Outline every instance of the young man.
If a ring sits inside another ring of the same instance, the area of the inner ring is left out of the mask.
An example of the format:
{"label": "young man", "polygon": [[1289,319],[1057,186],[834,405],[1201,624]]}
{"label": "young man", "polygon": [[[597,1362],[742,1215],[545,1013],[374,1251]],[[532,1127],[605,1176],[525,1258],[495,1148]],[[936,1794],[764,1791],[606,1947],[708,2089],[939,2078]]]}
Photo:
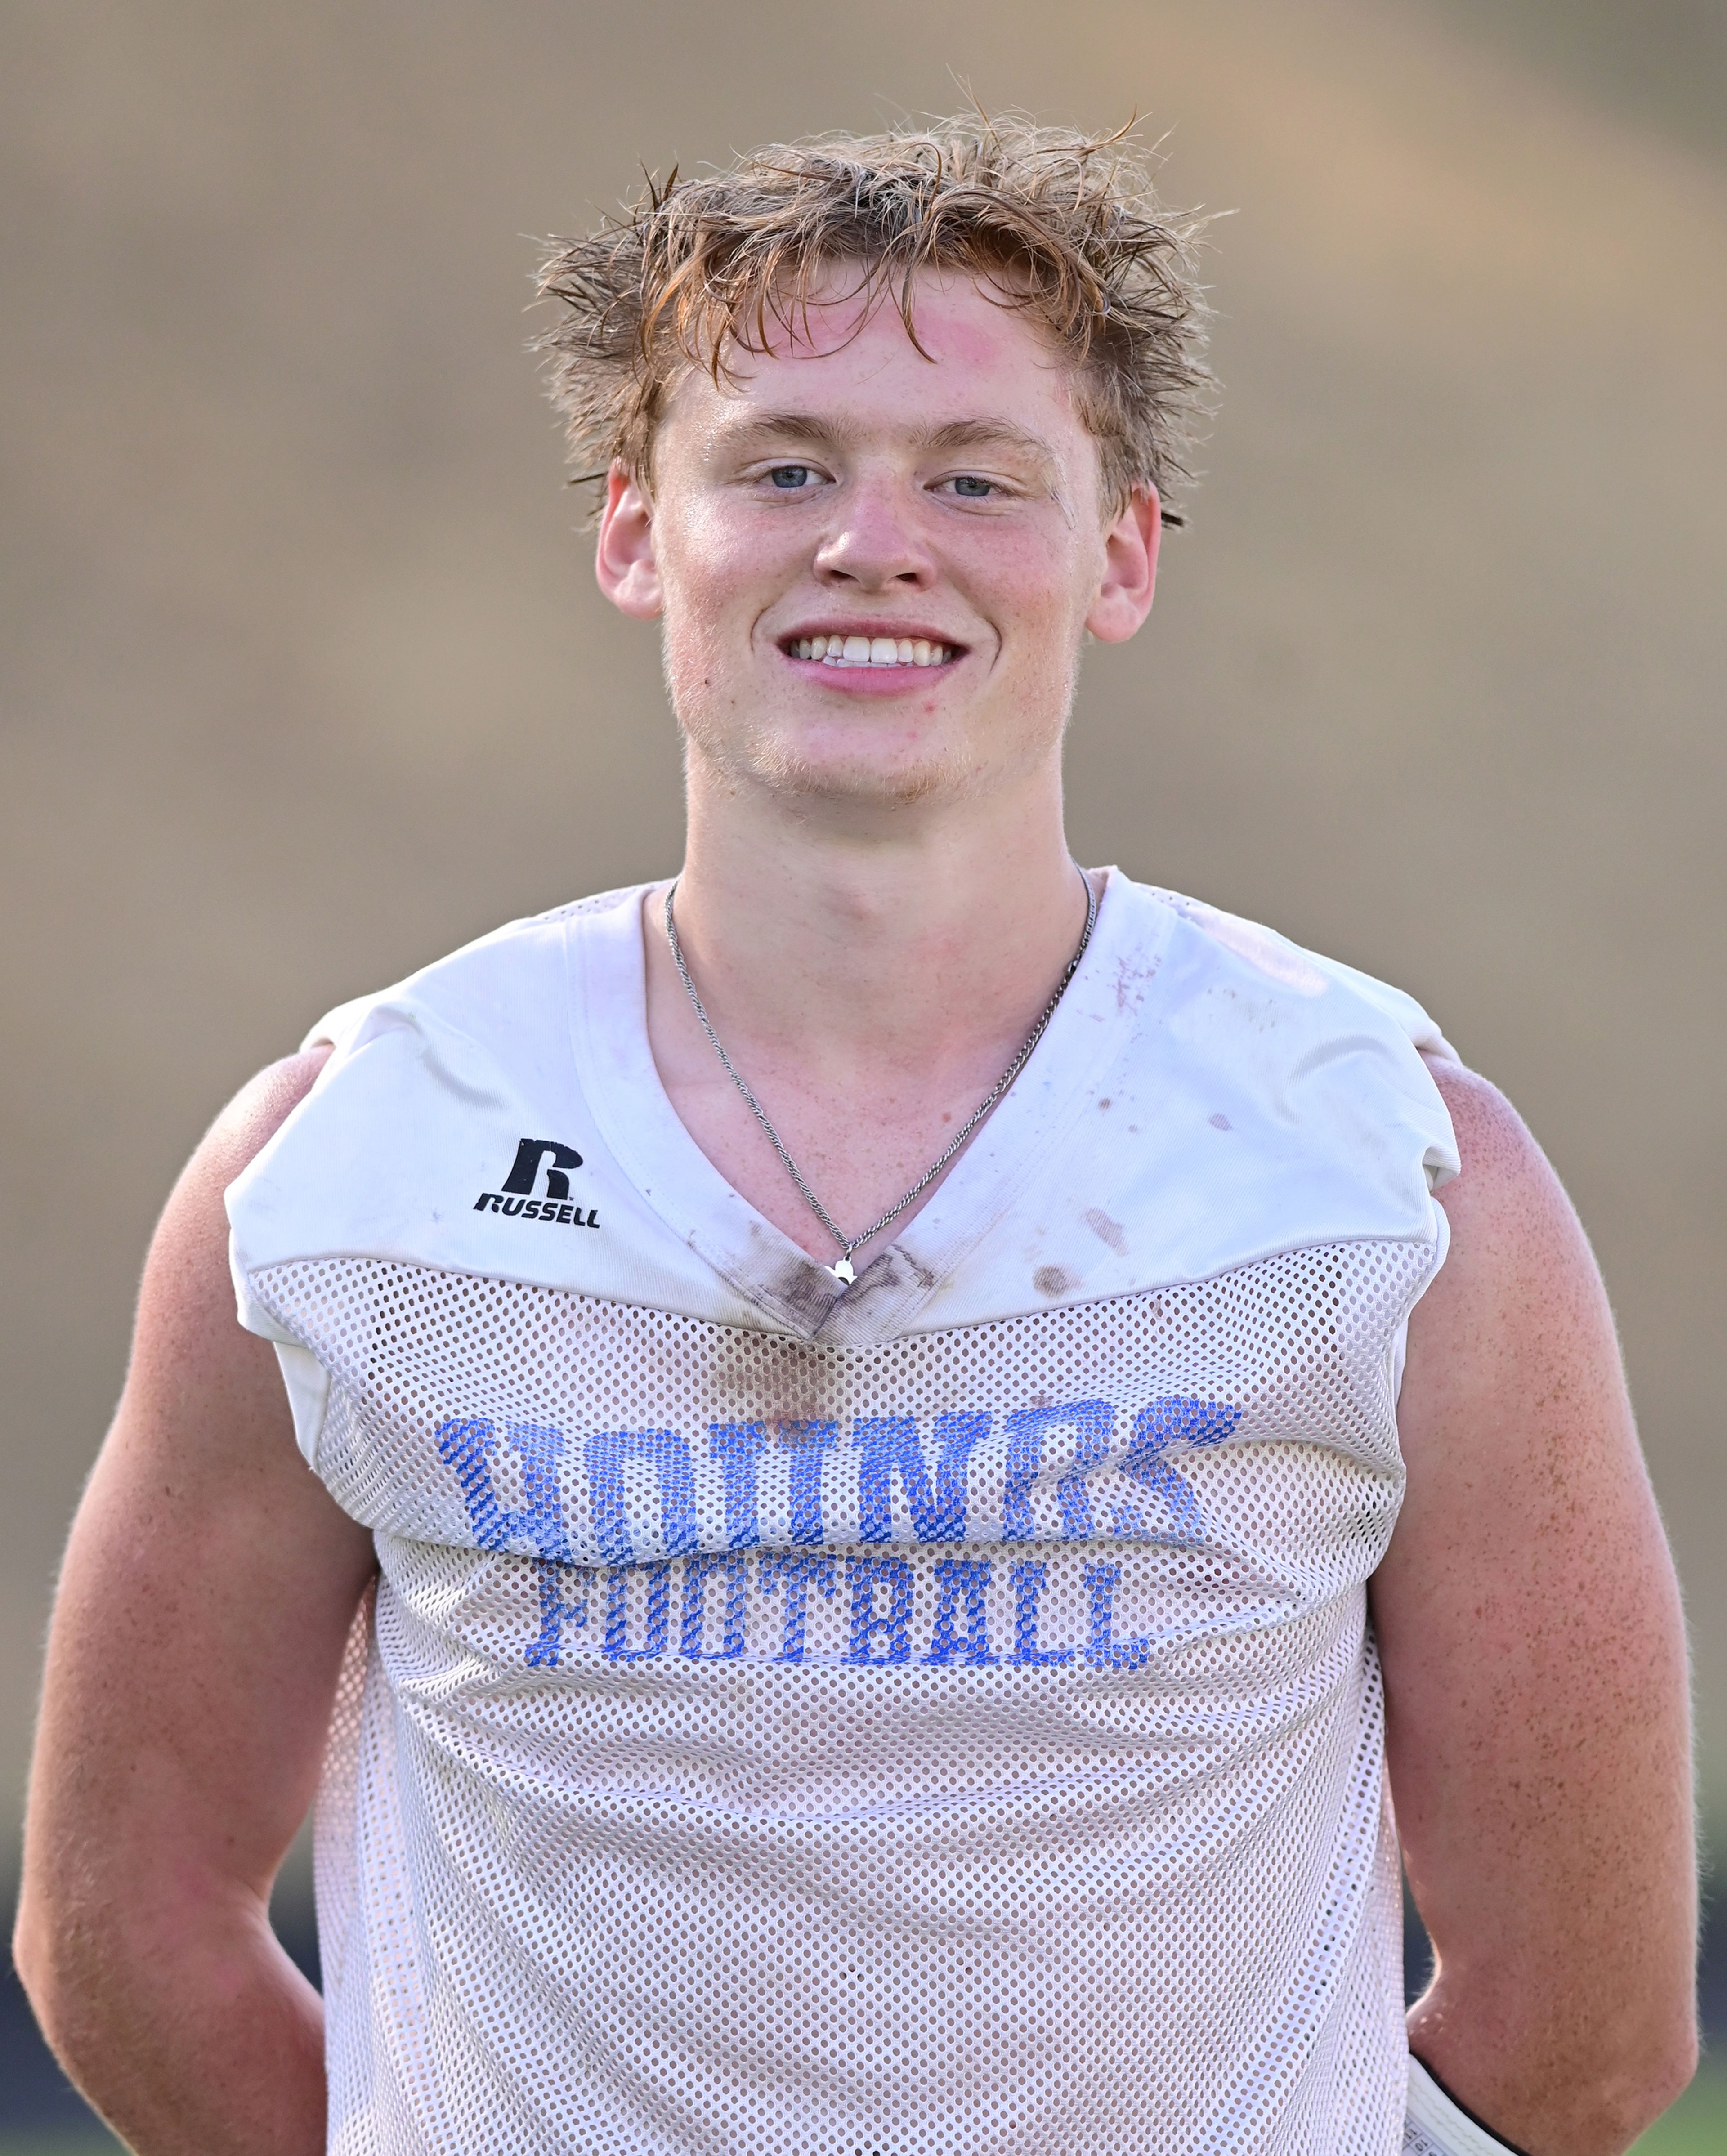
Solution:
{"label": "young man", "polygon": [[[1622,2151],[1690,2075],[1693,1880],[1682,1626],[1598,1279],[1575,1219],[1524,1127],[1408,998],[1209,907],[1073,865],[1062,834],[1060,758],[1083,638],[1128,638],[1150,608],[1161,515],[1200,370],[1189,237],[1120,147],[974,124],[769,152],[663,196],[550,265],[556,377],[578,447],[609,466],[598,575],[625,614],[658,624],[688,762],[688,850],[680,878],[522,922],[330,1019],[218,1122],[172,1197],[146,1269],[133,1370],[69,1548],[48,1666],[18,1957],[45,2026],[78,2082],[141,2152],[457,2151],[1163,2152]],[[321,1765],[322,2008],[271,1942],[265,1897]],[[1397,1834],[1439,1962],[1404,2034]]]}

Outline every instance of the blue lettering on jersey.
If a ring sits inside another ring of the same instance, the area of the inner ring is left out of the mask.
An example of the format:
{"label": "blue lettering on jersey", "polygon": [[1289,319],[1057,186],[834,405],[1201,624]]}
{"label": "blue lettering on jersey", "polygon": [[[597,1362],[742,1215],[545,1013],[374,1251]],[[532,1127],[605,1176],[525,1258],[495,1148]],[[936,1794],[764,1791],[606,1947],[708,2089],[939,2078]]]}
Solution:
{"label": "blue lettering on jersey", "polygon": [[[728,1550],[699,1552],[694,1470],[686,1439],[671,1429],[593,1433],[583,1444],[593,1534],[606,1564],[603,1654],[614,1662],[658,1658],[671,1653],[671,1559],[683,1559],[677,1655],[691,1661],[736,1661],[747,1651],[747,1551],[761,1546],[760,1479],[763,1459],[784,1458],[785,1513],[769,1529],[804,1548],[763,1552],[756,1562],[758,1593],[783,1596],[779,1662],[804,1661],[810,1589],[834,1599],[837,1559],[809,1548],[846,1534],[848,1522],[825,1519],[822,1477],[840,1443],[835,1420],[777,1419],[709,1424],[709,1455],[719,1464]],[[1105,1400],[1084,1400],[1024,1409],[1005,1417],[1001,1540],[1037,1540],[1031,1492],[1041,1481],[1053,1481],[1061,1540],[1072,1543],[1104,1536],[1195,1547],[1205,1533],[1197,1493],[1174,1463],[1180,1453],[1217,1445],[1236,1432],[1242,1409],[1227,1402],[1171,1395],[1138,1409],[1126,1448],[1113,1451],[1118,1411]],[[476,1547],[532,1558],[540,1627],[523,1650],[529,1667],[558,1669],[569,1631],[589,1626],[591,1592],[576,1588],[600,1576],[576,1563],[565,1521],[561,1481],[568,1449],[563,1432],[550,1425],[451,1416],[436,1429],[437,1454],[455,1476]],[[933,1420],[933,1471],[912,1414],[857,1416],[851,1430],[857,1464],[856,1540],[879,1544],[894,1540],[894,1478],[919,1543],[962,1543],[970,1531],[969,1461],[995,1426],[990,1411],[945,1411]],[[1090,1638],[1083,1650],[1041,1645],[1039,1611],[1046,1567],[1029,1560],[1011,1566],[1014,1666],[1067,1665],[1080,1653],[1093,1668],[1127,1669],[1144,1664],[1150,1641],[1113,1636],[1119,1565],[1086,1567]],[[915,1576],[902,1558],[848,1557],[850,1663],[871,1668],[909,1663]],[[937,1560],[927,1666],[985,1667],[1001,1661],[989,1637],[989,1560]],[[1159,1500],[1160,1517],[1149,1522],[1138,1504],[1109,1502],[1107,1527],[1094,1517],[1094,1472],[1108,1465]],[[498,1461],[510,1455],[517,1462],[522,1502],[512,1506],[499,1491]]]}
{"label": "blue lettering on jersey", "polygon": [[[910,1567],[902,1558],[858,1558],[847,1559],[846,1575],[852,1594],[848,1662],[871,1666],[899,1666],[910,1661],[909,1634],[912,1601],[912,1578]],[[876,1607],[877,1588],[887,1589],[886,1609]],[[874,1654],[871,1644],[879,1640],[885,1651]]]}
{"label": "blue lettering on jersey", "polygon": [[758,1546],[758,1460],[768,1441],[763,1422],[753,1421],[744,1424],[709,1424],[709,1454],[720,1461],[730,1548],[735,1551]]}
{"label": "blue lettering on jersey", "polygon": [[1121,1643],[1113,1639],[1113,1597],[1122,1571],[1118,1565],[1087,1565],[1084,1574],[1090,1602],[1090,1637],[1086,1650],[1086,1661],[1096,1667],[1121,1668],[1142,1666],[1149,1658],[1149,1640],[1143,1635]]}
{"label": "blue lettering on jersey", "polygon": [[[871,1555],[846,1559],[846,1580],[851,1594],[848,1663],[866,1667],[905,1666],[910,1661],[915,1575],[903,1558]],[[740,1553],[709,1553],[684,1558],[678,1655],[689,1661],[738,1660],[746,1650],[746,1558]],[[613,1662],[658,1660],[669,1654],[672,1559],[653,1559],[604,1568],[605,1614],[602,1653]],[[989,1638],[987,1598],[994,1567],[989,1559],[938,1559],[933,1567],[937,1599],[925,1666],[984,1667],[1000,1664]],[[831,1601],[835,1591],[836,1559],[827,1554],[763,1553],[756,1560],[758,1593],[784,1597],[779,1662],[804,1662],[810,1589]],[[594,1572],[542,1558],[534,1563],[541,1615],[541,1631],[524,1651],[529,1667],[558,1668],[565,1627],[586,1628],[589,1596],[573,1591],[577,1578],[593,1582]],[[1143,1635],[1120,1640],[1114,1636],[1114,1597],[1122,1576],[1118,1563],[1087,1564],[1082,1575],[1089,1608],[1089,1635],[1082,1658],[1095,1669],[1131,1669],[1146,1664],[1152,1643]],[[1039,1604],[1047,1577],[1044,1563],[1024,1560],[1010,1571],[1015,1604],[1013,1665],[1023,1666],[1063,1666],[1077,1659],[1075,1647],[1046,1648],[1038,1642]],[[717,1577],[724,1582],[719,1646],[707,1646],[707,1584]],[[640,1622],[640,1644],[630,1643],[633,1620]]]}
{"label": "blue lettering on jersey", "polygon": [[1022,1562],[1013,1566],[1010,1576],[1015,1594],[1015,1662],[1019,1665],[1045,1666],[1067,1664],[1074,1659],[1074,1649],[1044,1650],[1038,1643],[1038,1603],[1046,1584],[1046,1568],[1043,1563]]}
{"label": "blue lettering on jersey", "polygon": [[624,1473],[627,1461],[645,1461],[657,1474],[660,1503],[660,1548],[668,1554],[694,1551],[697,1546],[693,1473],[687,1440],[673,1430],[596,1432],[587,1439],[586,1455],[592,1523],[601,1554],[614,1563],[628,1563],[637,1555],[630,1531]]}
{"label": "blue lettering on jersey", "polygon": [[[718,1465],[726,1548],[736,1553],[763,1545],[762,1463],[783,1460],[785,1471],[766,1531],[771,1542],[817,1548],[838,1543],[890,1543],[907,1528],[924,1545],[987,1537],[990,1521],[972,1521],[969,1483],[971,1461],[995,1425],[989,1410],[948,1410],[933,1417],[928,1453],[914,1416],[902,1413],[856,1417],[851,1429],[857,1501],[835,1520],[825,1510],[824,1476],[830,1465],[839,1479],[825,1505],[846,1492],[835,1420],[753,1419],[708,1425],[709,1455]],[[1138,1408],[1125,1448],[1115,1449],[1118,1410],[1094,1399],[1027,1408],[1006,1415],[1003,1426],[1000,1540],[1084,1542],[1102,1537],[1197,1545],[1205,1532],[1197,1493],[1174,1462],[1184,1453],[1220,1445],[1237,1430],[1242,1409],[1214,1399],[1170,1395]],[[454,1473],[476,1547],[574,1564],[561,1481],[570,1448],[558,1428],[451,1416],[435,1432],[439,1457]],[[582,1443],[594,1553],[612,1566],[698,1553],[696,1473],[687,1440],[676,1430],[593,1432]],[[706,1570],[687,1583],[684,1630],[697,1644],[682,1650],[702,1660],[742,1652],[743,1573],[727,1572],[726,1647],[707,1647]],[[537,1655],[553,1667],[564,1628],[587,1620],[563,1595],[549,1571]],[[811,1579],[832,1594],[829,1575],[797,1571],[763,1588],[786,1587],[786,1655],[800,1655],[802,1612]],[[1035,1652],[1039,1574],[1015,1568],[1016,1643],[1027,1623]],[[518,1468],[521,1503],[500,1494],[499,1460],[512,1455]],[[1116,1497],[1134,1484],[1159,1500],[1157,1514]],[[1052,1488],[1056,1518],[1039,1527],[1032,1495]],[[886,1622],[871,1600],[864,1638],[874,1642]],[[969,1614],[953,1651],[974,1635]],[[958,1627],[961,1600],[953,1601],[948,1621]]]}
{"label": "blue lettering on jersey", "polygon": [[778,1591],[784,1592],[784,1610],[781,1653],[774,1659],[783,1662],[800,1663],[804,1661],[808,1592],[812,1583],[830,1602],[835,1592],[835,1563],[833,1557],[771,1553],[759,1559],[758,1578],[758,1591],[764,1595]]}
{"label": "blue lettering on jersey", "polygon": [[[745,1642],[745,1558],[738,1554],[709,1554],[690,1557],[685,1562],[679,1654],[693,1660],[732,1660],[743,1656]],[[722,1643],[716,1652],[705,1649],[707,1580],[716,1573],[723,1574],[726,1586]]]}
{"label": "blue lettering on jersey", "polygon": [[450,1418],[435,1434],[439,1457],[452,1468],[461,1491],[477,1548],[498,1551],[522,1542],[542,1558],[568,1562],[571,1558],[563,1516],[558,1471],[564,1438],[558,1429],[524,1424],[506,1424],[507,1439],[520,1457],[525,1504],[519,1509],[506,1508],[498,1498],[491,1469],[496,1446],[495,1425],[490,1419]]}
{"label": "blue lettering on jersey", "polygon": [[938,1454],[933,1496],[914,1418],[905,1414],[854,1419],[853,1443],[861,1454],[859,1470],[859,1538],[868,1543],[892,1540],[892,1476],[897,1470],[917,1541],[961,1543],[966,1538],[968,1509],[967,1470],[970,1455],[988,1435],[993,1419],[987,1412],[948,1413],[937,1416],[934,1430]]}
{"label": "blue lettering on jersey", "polygon": [[[720,1461],[730,1548],[739,1550],[759,1546],[758,1490],[761,1460],[770,1446],[764,1422],[709,1424],[710,1455]],[[789,1540],[797,1544],[820,1545],[824,1540],[822,1513],[822,1472],[824,1455],[837,1445],[837,1424],[832,1420],[779,1419],[774,1424],[774,1440],[788,1458]]]}
{"label": "blue lettering on jersey", "polygon": [[[612,1661],[655,1659],[666,1653],[669,1635],[671,1562],[662,1559],[612,1566],[606,1569],[607,1599],[604,1652]],[[632,1649],[628,1641],[630,1591],[632,1575],[640,1575],[646,1582],[645,1637],[641,1646]]]}
{"label": "blue lettering on jersey", "polygon": [[585,1595],[568,1602],[563,1599],[565,1578],[574,1576],[575,1569],[556,1560],[540,1558],[535,1563],[541,1613],[541,1634],[527,1648],[525,1660],[530,1666],[558,1667],[565,1623],[578,1628],[587,1625],[589,1604]]}
{"label": "blue lettering on jersey", "polygon": [[838,1445],[837,1425],[833,1420],[818,1419],[804,1421],[780,1420],[775,1424],[779,1441],[789,1455],[789,1533],[793,1543],[819,1546],[824,1540],[822,1514],[822,1471],[824,1455]]}
{"label": "blue lettering on jersey", "polygon": [[[1239,1406],[1183,1398],[1168,1398],[1154,1401],[1136,1414],[1132,1442],[1121,1460],[1122,1471],[1128,1476],[1158,1493],[1169,1508],[1176,1542],[1195,1544],[1203,1539],[1204,1525],[1196,1496],[1185,1479],[1162,1456],[1174,1440],[1196,1448],[1215,1445],[1229,1437],[1241,1419]],[[1159,1539],[1146,1528],[1135,1507],[1114,1507],[1115,1531],[1125,1539]]]}
{"label": "blue lettering on jersey", "polygon": [[1088,1471],[1106,1460],[1115,1425],[1116,1409],[1107,1401],[1092,1400],[1020,1410],[1007,1418],[1008,1468],[1004,1500],[1002,1535],[1004,1541],[1029,1541],[1036,1538],[1029,1494],[1041,1471],[1046,1437],[1052,1431],[1071,1429],[1074,1433],[1072,1465],[1057,1481],[1057,1496],[1062,1520],[1062,1540],[1088,1539],[1094,1532],[1084,1479]]}
{"label": "blue lettering on jersey", "polygon": [[[980,1666],[995,1663],[999,1658],[990,1651],[987,1628],[986,1594],[992,1571],[990,1562],[942,1559],[934,1565],[938,1594],[930,1653],[924,1660],[930,1666],[943,1666],[958,1661],[968,1666]],[[964,1602],[965,1630],[957,1630],[960,1602]]]}
{"label": "blue lettering on jersey", "polygon": [[968,1472],[970,1456],[989,1436],[994,1417],[987,1412],[947,1412],[936,1416],[933,1432],[938,1447],[936,1480],[937,1532],[930,1539],[958,1543],[966,1541],[968,1530]]}
{"label": "blue lettering on jersey", "polygon": [[860,1449],[858,1512],[860,1539],[869,1543],[892,1540],[891,1478],[897,1466],[918,1541],[938,1540],[938,1519],[915,1421],[909,1414],[857,1418],[853,1424],[853,1444]]}

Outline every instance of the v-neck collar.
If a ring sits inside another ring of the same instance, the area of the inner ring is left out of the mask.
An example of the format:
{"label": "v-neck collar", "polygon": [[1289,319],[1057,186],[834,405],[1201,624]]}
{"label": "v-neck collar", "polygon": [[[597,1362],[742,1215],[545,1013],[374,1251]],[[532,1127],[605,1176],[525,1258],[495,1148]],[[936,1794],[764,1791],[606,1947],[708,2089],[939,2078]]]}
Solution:
{"label": "v-neck collar", "polygon": [[1138,996],[1121,992],[1126,968],[1142,982],[1154,967],[1174,917],[1167,908],[1133,904],[1142,894],[1117,870],[1107,869],[1092,942],[1031,1056],[933,1194],[902,1234],[867,1262],[848,1288],[763,1216],[727,1182],[691,1137],[664,1089],[648,1040],[641,888],[604,911],[573,915],[564,925],[573,1057],[584,1100],[617,1164],[672,1232],[778,1327],[814,1342],[863,1345],[914,1328],[917,1312],[1023,1194],[1028,1163],[1046,1163],[1090,1096],[1088,1089],[1139,1017]]}

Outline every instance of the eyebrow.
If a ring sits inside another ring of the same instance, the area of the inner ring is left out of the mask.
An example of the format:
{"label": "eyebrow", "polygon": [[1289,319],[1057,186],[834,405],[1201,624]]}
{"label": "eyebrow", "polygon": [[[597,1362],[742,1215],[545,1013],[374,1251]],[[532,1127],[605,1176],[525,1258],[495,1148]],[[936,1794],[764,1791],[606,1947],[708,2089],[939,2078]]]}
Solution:
{"label": "eyebrow", "polygon": [[1033,432],[1008,420],[977,418],[950,422],[938,428],[923,431],[917,438],[920,448],[939,454],[972,449],[1008,448],[1053,467],[1058,461],[1052,445]]}
{"label": "eyebrow", "polygon": [[[1006,449],[1031,458],[1053,475],[1060,462],[1051,444],[1031,431],[1005,419],[974,418],[915,430],[912,439],[920,452],[942,454],[972,449]],[[811,413],[784,411],[760,413],[733,423],[722,422],[717,430],[729,449],[746,449],[756,444],[792,442],[818,449],[844,449],[856,439],[856,429]]]}

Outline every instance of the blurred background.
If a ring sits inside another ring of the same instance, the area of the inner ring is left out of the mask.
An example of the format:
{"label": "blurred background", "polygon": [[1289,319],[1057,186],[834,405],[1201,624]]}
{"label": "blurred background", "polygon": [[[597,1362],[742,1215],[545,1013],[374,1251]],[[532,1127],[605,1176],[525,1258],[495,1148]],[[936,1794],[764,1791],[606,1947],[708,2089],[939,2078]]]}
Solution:
{"label": "blurred background", "polygon": [[[1724,1476],[1727,781],[1727,0],[879,0],[869,8],[424,0],[237,9],[205,0],[11,0],[0,18],[0,472],[6,626],[0,730],[0,1848],[8,1906],[41,1639],[59,1543],[121,1378],[135,1280],[152,1219],[179,1164],[222,1100],[322,1011],[509,917],[676,864],[679,761],[651,637],[604,608],[525,341],[532,234],[584,229],[640,179],[788,135],[954,107],[961,77],[986,106],[1167,137],[1167,195],[1226,210],[1209,254],[1224,401],[1145,635],[1090,657],[1069,762],[1076,850],[1257,917],[1412,989],[1525,1111],[1574,1194],[1605,1266],[1695,1630],[1704,1816],[1727,1849],[1727,1476]],[[13,1985],[0,2015],[0,2148],[81,2146],[80,2112],[36,2044]],[[1658,2145],[1727,2148],[1696,2094]],[[306,1941],[305,1871],[296,1859],[280,1894],[284,1932]],[[1714,2023],[1727,2020],[1719,1935],[1708,1979]]]}

